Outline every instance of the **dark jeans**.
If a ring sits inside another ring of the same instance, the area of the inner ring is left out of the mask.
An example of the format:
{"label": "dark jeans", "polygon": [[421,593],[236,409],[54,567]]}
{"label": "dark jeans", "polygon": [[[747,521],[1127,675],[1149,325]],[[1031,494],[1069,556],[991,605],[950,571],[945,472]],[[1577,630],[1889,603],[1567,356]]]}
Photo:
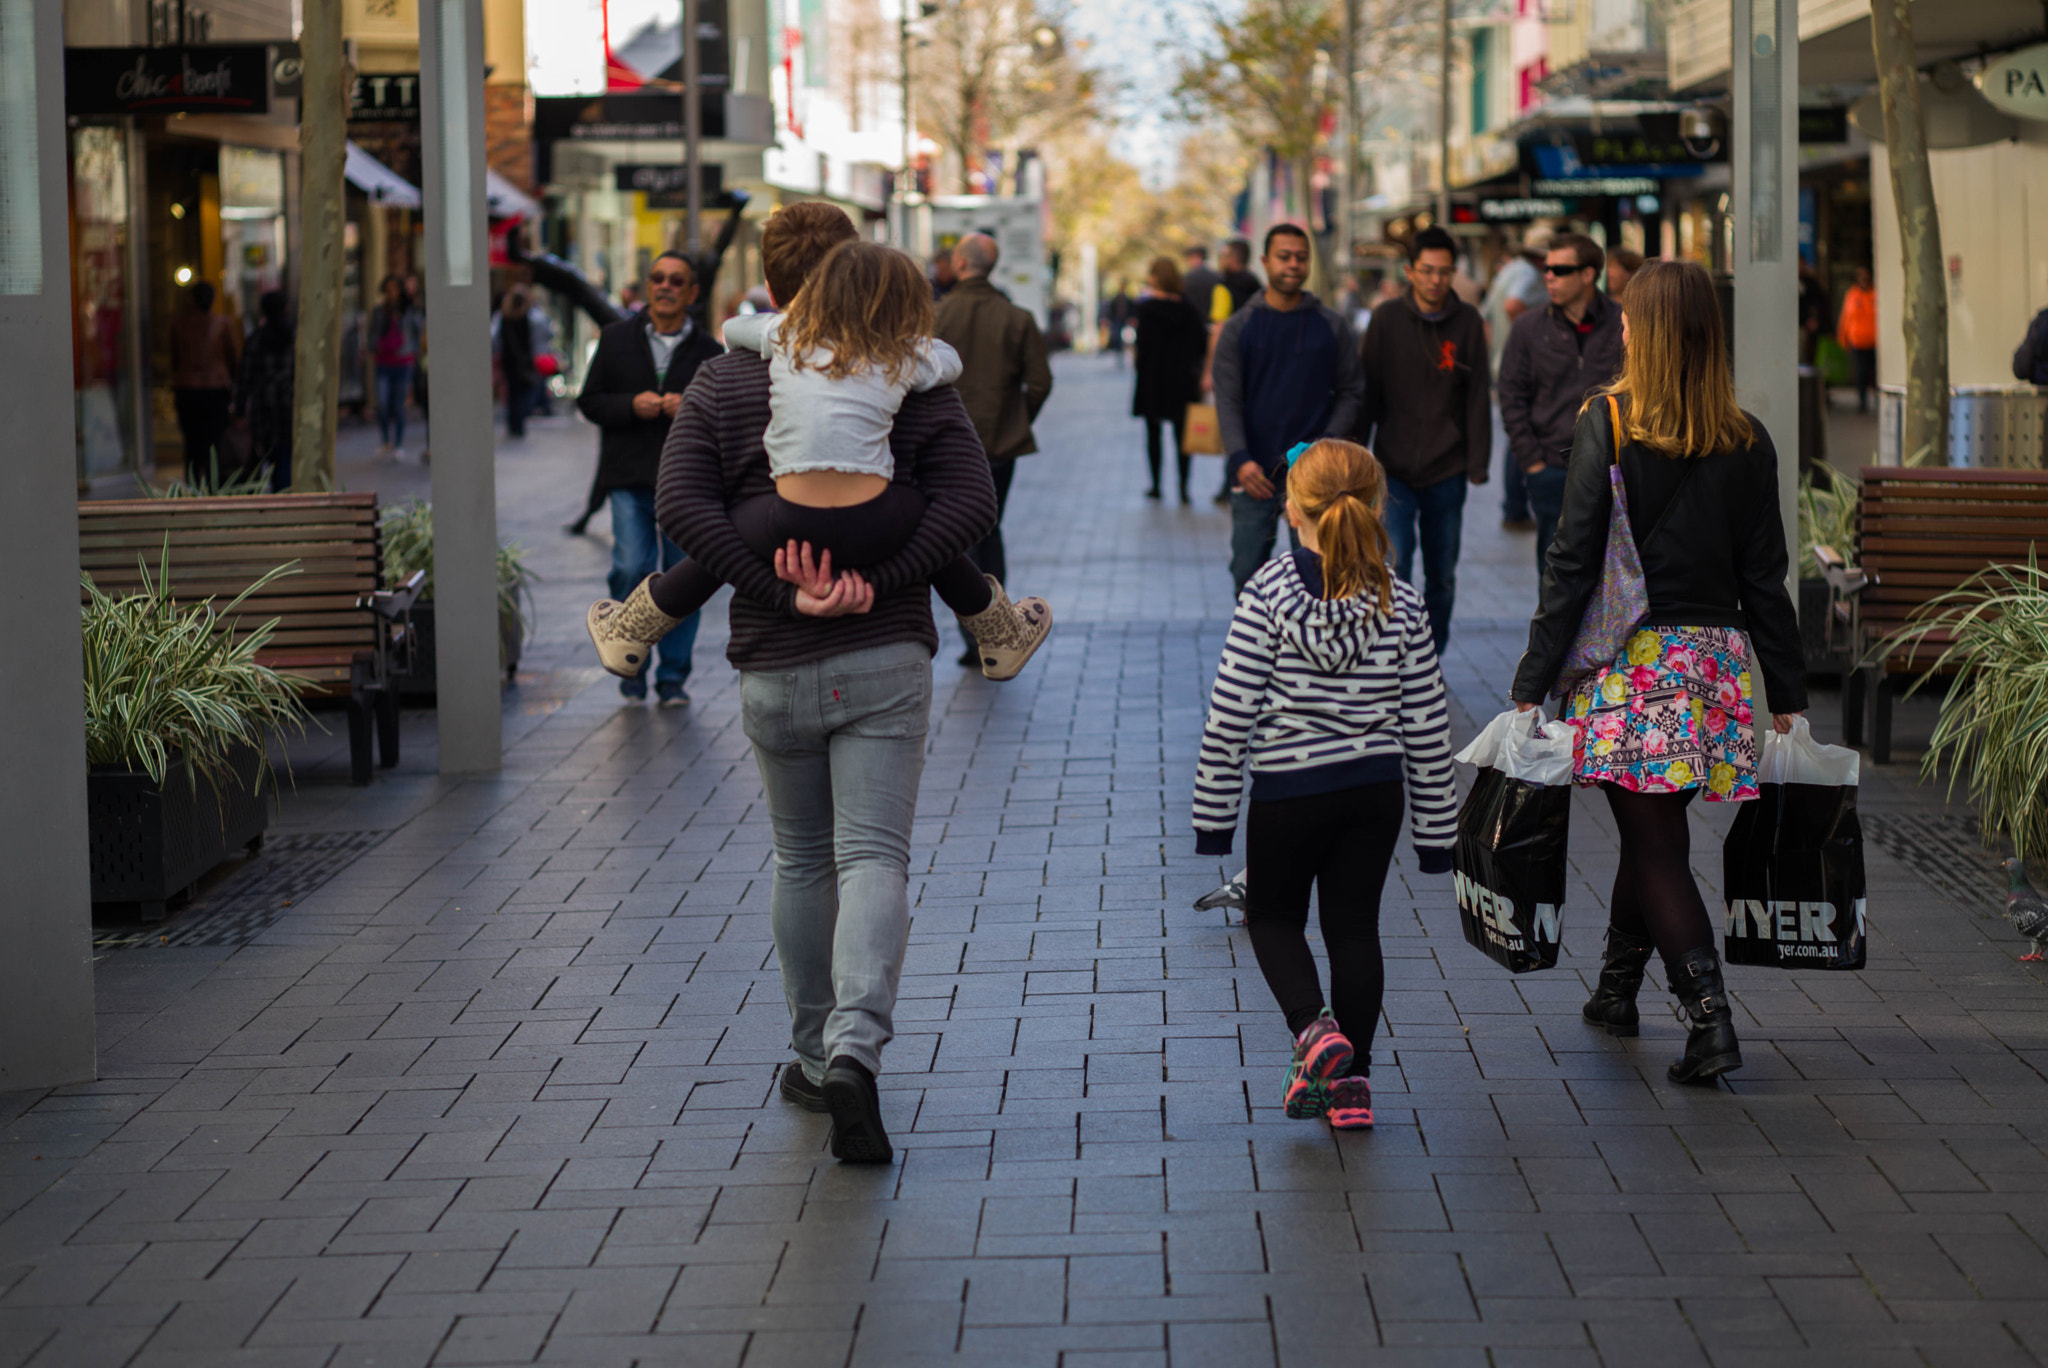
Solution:
{"label": "dark jeans", "polygon": [[[996,524],[983,540],[968,550],[967,557],[977,569],[1008,585],[1006,555],[1001,526],[1018,460],[991,460],[991,474],[998,502],[998,510]],[[969,650],[977,650],[978,642],[962,628],[962,638]]]}
{"label": "dark jeans", "polygon": [[1876,350],[1872,348],[1850,348],[1849,354],[1853,364],[1853,372],[1859,412],[1866,412],[1868,392],[1876,386]]}
{"label": "dark jeans", "polygon": [[207,389],[185,388],[174,391],[174,405],[183,441],[186,484],[217,484],[216,448],[230,421],[232,392],[227,389]]}
{"label": "dark jeans", "polygon": [[403,447],[405,432],[406,404],[414,379],[414,367],[411,362],[394,365],[378,364],[375,369],[375,394],[381,440],[388,445]]}
{"label": "dark jeans", "polygon": [[[653,488],[637,487],[612,490],[609,495],[613,541],[613,564],[607,580],[611,598],[622,601],[646,577],[684,560],[682,551],[657,527]],[[657,644],[658,661],[654,673],[658,693],[681,689],[690,673],[692,651],[701,619],[692,613]],[[647,688],[645,668],[638,677],[619,681],[621,694],[630,698],[644,698]]]}
{"label": "dark jeans", "polygon": [[[1241,595],[1246,585],[1271,555],[1276,544],[1278,525],[1285,502],[1284,491],[1278,489],[1270,499],[1255,499],[1240,488],[1230,493],[1232,521],[1230,568],[1235,592]],[[1298,549],[1300,540],[1289,526],[1290,545]]]}
{"label": "dark jeans", "polygon": [[1540,580],[1546,564],[1548,550],[1555,536],[1561,512],[1567,478],[1565,467],[1546,465],[1542,470],[1525,476],[1529,509],[1536,523],[1536,560]]}
{"label": "dark jeans", "polygon": [[1461,550],[1462,518],[1469,485],[1463,474],[1417,489],[1388,474],[1384,520],[1394,549],[1396,574],[1415,585],[1414,560],[1419,539],[1426,582],[1422,587],[1435,647],[1440,655],[1445,647],[1456,594],[1456,570]]}
{"label": "dark jeans", "polygon": [[508,437],[524,437],[526,419],[538,405],[542,393],[540,380],[536,379],[522,384],[507,383],[506,424]]}
{"label": "dark jeans", "polygon": [[1155,495],[1160,493],[1163,468],[1163,429],[1170,428],[1173,435],[1178,477],[1178,490],[1183,502],[1187,501],[1191,458],[1183,449],[1185,430],[1185,418],[1172,419],[1149,415],[1144,418],[1146,430],[1148,466],[1151,480],[1150,491]]}
{"label": "dark jeans", "polygon": [[[1520,521],[1532,517],[1531,500],[1525,473],[1511,449],[1504,456],[1504,467],[1502,516],[1504,521]],[[1539,554],[1543,543],[1539,533]]]}
{"label": "dark jeans", "polygon": [[1330,1009],[1354,1048],[1353,1075],[1369,1074],[1371,1049],[1383,1003],[1384,965],[1379,933],[1381,895],[1404,814],[1403,783],[1393,780],[1320,795],[1250,803],[1247,822],[1247,931],[1262,973],[1296,1036],[1324,1009],[1325,1001],[1305,933],[1311,888],[1317,897],[1321,935],[1331,968]]}

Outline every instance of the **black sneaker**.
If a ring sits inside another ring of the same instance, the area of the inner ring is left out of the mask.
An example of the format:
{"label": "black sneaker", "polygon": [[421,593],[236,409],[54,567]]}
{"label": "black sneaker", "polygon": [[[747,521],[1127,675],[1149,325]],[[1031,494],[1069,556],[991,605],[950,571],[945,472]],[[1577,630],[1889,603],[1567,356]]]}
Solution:
{"label": "black sneaker", "polygon": [[780,1073],[780,1093],[785,1100],[811,1113],[825,1113],[828,1109],[822,1086],[810,1081],[801,1064],[793,1061],[782,1066]]}
{"label": "black sneaker", "polygon": [[882,1119],[874,1075],[857,1061],[843,1056],[834,1059],[826,1070],[822,1086],[823,1097],[833,1123],[831,1146],[833,1155],[843,1162],[862,1164],[888,1164],[894,1156]]}

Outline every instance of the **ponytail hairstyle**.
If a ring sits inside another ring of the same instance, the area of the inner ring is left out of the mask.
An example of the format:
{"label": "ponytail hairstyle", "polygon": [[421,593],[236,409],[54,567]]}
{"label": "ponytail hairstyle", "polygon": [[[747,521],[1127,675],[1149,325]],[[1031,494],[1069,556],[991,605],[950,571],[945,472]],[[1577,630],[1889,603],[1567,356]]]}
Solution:
{"label": "ponytail hairstyle", "polygon": [[1312,522],[1322,558],[1325,602],[1372,594],[1382,614],[1392,612],[1392,577],[1388,567],[1390,541],[1379,516],[1386,486],[1381,467],[1369,449],[1347,440],[1327,438],[1312,443],[1288,471],[1286,495],[1304,519]]}

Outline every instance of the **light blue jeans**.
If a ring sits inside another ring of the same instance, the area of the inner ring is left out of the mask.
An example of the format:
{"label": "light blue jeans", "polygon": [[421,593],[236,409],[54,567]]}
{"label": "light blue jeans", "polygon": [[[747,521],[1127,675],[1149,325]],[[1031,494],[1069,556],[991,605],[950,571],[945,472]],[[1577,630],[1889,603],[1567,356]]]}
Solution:
{"label": "light blue jeans", "polygon": [[771,923],[792,1024],[792,1045],[808,1077],[817,1083],[831,1060],[844,1055],[879,1073],[882,1047],[893,1037],[893,1011],[908,936],[907,866],[932,693],[930,653],[914,641],[861,649],[782,671],[741,673],[742,728],[752,743],[769,809],[774,845]]}
{"label": "light blue jeans", "polygon": [[[623,488],[610,491],[609,500],[613,542],[613,563],[607,580],[611,598],[622,602],[642,580],[683,560],[685,554],[657,527],[653,489]],[[691,657],[701,618],[693,612],[657,644],[654,680],[658,693],[681,689],[691,672]],[[646,669],[637,678],[620,681],[620,691],[623,696],[644,698],[647,690]]]}

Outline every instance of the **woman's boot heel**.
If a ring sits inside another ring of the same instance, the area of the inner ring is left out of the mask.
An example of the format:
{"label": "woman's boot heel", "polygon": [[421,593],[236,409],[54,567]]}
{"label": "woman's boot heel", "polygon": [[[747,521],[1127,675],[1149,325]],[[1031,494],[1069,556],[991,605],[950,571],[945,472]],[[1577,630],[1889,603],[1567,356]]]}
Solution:
{"label": "woman's boot heel", "polygon": [[1684,1011],[1689,1027],[1684,1055],[1667,1068],[1667,1075],[1674,1083],[1709,1086],[1722,1075],[1743,1066],[1733,1023],[1732,1004],[1725,989],[1719,956],[1713,948],[1705,947],[1688,952],[1676,962],[1666,962],[1672,989]]}
{"label": "woman's boot heel", "polygon": [[1653,948],[1651,940],[1609,926],[1602,966],[1592,995],[1582,1009],[1582,1017],[1587,1023],[1604,1027],[1614,1037],[1636,1037],[1639,1033],[1639,1014],[1636,1000]]}

